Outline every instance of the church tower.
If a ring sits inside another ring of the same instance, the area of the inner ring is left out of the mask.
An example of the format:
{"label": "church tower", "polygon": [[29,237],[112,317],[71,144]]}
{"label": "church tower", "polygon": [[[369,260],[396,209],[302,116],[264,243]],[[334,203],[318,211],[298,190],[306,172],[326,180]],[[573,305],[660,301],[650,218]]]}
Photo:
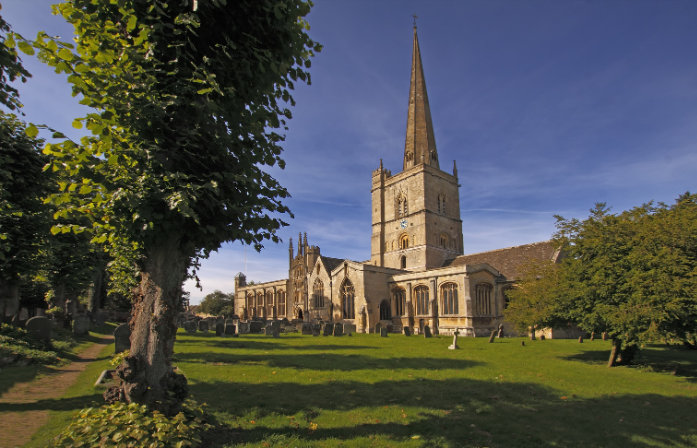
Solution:
{"label": "church tower", "polygon": [[414,25],[413,51],[403,167],[403,172],[394,175],[383,167],[381,160],[379,168],[372,173],[372,221],[371,264],[388,267],[416,271],[437,268],[446,260],[463,254],[462,222],[460,218],[457,170],[454,164],[452,174],[441,171],[438,156],[416,28]]}

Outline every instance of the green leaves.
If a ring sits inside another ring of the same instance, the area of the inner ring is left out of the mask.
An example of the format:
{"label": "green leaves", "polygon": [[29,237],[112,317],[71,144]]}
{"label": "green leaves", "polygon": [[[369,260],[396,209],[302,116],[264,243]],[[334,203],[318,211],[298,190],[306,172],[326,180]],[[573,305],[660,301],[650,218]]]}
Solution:
{"label": "green leaves", "polygon": [[31,124],[25,129],[25,133],[31,138],[35,138],[38,134],[38,129],[35,125]]}

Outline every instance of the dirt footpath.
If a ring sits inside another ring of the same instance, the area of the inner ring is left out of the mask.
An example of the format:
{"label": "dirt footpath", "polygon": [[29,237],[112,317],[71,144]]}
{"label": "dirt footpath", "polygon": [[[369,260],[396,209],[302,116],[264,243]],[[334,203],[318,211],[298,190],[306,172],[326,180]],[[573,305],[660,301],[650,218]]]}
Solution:
{"label": "dirt footpath", "polygon": [[[5,393],[0,396],[0,404],[20,404],[35,403],[41,400],[60,398],[68,388],[75,384],[80,374],[91,362],[95,361],[98,354],[105,346],[113,342],[113,337],[108,336],[79,354],[77,360],[65,366],[53,369],[38,379],[32,381],[16,384]],[[21,446],[28,442],[34,433],[48,422],[49,412],[44,410],[36,411],[6,412],[0,413],[0,448],[9,448]]]}

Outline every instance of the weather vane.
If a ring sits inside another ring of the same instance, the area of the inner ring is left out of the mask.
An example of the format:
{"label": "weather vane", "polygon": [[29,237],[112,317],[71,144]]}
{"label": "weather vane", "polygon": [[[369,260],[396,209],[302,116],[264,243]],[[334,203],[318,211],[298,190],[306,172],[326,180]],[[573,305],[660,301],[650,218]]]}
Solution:
{"label": "weather vane", "polygon": [[413,25],[415,29],[416,27],[416,20],[418,17],[414,12],[413,17],[414,20]]}

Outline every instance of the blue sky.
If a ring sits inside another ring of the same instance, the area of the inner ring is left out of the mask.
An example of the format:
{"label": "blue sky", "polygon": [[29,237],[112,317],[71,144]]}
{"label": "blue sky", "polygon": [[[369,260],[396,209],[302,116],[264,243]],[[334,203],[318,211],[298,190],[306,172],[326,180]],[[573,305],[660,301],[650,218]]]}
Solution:
{"label": "blue sky", "polygon": [[[311,245],[319,245],[324,255],[361,261],[370,258],[370,173],[382,162],[395,173],[402,169],[412,45],[412,13],[418,14],[418,31],[439,156],[444,170],[451,170],[454,158],[458,165],[465,252],[471,253],[548,239],[554,230],[554,214],[583,218],[595,202],[608,202],[617,212],[651,200],[670,202],[687,190],[695,191],[697,164],[697,1],[395,1],[379,0],[317,1],[309,18],[311,36],[325,46],[312,63],[312,86],[300,86],[294,94],[297,103],[284,146],[287,169],[273,172],[293,196],[288,202],[296,217],[280,233],[283,244],[268,243],[261,253],[247,249],[247,278],[264,282],[287,277],[287,240],[307,231]],[[31,57],[24,57],[25,65],[35,77],[19,87],[28,121],[47,124],[79,138],[69,123],[86,112],[71,95],[68,83]],[[20,33],[29,38],[39,30],[69,38],[72,31],[59,17],[50,16],[50,0],[3,0],[2,16]],[[238,243],[231,243],[203,262],[200,274],[203,292],[188,284],[194,303],[215,289],[232,292],[234,274],[245,271],[245,249]]]}

